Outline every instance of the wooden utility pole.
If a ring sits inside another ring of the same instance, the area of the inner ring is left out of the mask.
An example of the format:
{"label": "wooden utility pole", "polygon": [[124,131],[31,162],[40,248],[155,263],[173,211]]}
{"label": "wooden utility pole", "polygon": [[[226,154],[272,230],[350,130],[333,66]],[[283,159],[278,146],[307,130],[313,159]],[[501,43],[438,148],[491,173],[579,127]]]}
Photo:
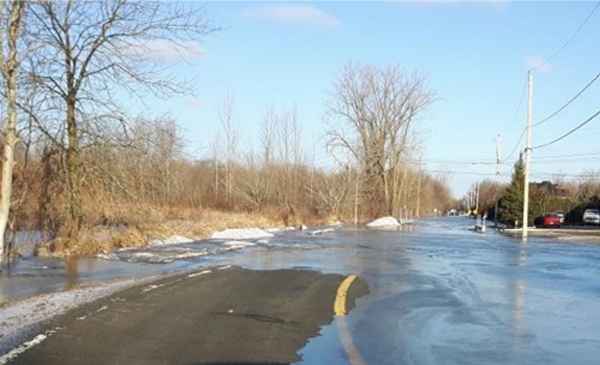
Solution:
{"label": "wooden utility pole", "polygon": [[529,196],[530,165],[531,155],[531,146],[532,142],[531,129],[532,120],[533,84],[533,78],[531,70],[528,73],[527,85],[528,93],[527,113],[526,136],[525,163],[524,190],[523,213],[523,220],[522,239],[526,241],[528,234],[528,218]]}
{"label": "wooden utility pole", "polygon": [[500,164],[500,150],[501,136],[499,133],[496,139],[495,139],[496,161],[495,181],[494,200],[494,227],[497,228],[498,224],[498,215],[499,183],[500,172],[499,168]]}
{"label": "wooden utility pole", "polygon": [[478,216],[479,214],[479,199],[480,187],[480,183],[478,182],[476,186],[476,201],[475,210],[477,214]]}

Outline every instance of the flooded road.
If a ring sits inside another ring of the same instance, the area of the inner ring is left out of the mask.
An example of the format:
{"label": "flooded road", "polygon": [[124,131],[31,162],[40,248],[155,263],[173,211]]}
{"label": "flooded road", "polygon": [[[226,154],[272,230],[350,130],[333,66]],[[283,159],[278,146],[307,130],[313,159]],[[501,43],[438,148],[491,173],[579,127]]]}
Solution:
{"label": "flooded road", "polygon": [[[344,229],[318,236],[310,236],[300,232],[281,233],[270,239],[247,242],[235,249],[178,259],[165,264],[154,264],[131,258],[152,256],[153,248],[141,255],[123,254],[110,260],[96,258],[67,263],[60,260],[22,260],[3,276],[1,287],[5,300],[37,292],[49,292],[88,281],[157,273],[191,267],[232,264],[246,268],[267,270],[284,268],[313,269],[326,273],[355,274],[366,280],[371,292],[358,300],[356,308],[346,317],[337,317],[333,324],[322,328],[321,335],[311,340],[300,352],[306,364],[436,364],[597,364],[600,358],[600,257],[600,246],[541,238],[530,238],[528,243],[492,232],[477,234],[470,230],[473,222],[465,218],[455,217],[423,220],[409,231],[375,231]],[[187,244],[181,247],[196,252],[195,244]],[[210,251],[222,246],[212,241],[213,246]]]}

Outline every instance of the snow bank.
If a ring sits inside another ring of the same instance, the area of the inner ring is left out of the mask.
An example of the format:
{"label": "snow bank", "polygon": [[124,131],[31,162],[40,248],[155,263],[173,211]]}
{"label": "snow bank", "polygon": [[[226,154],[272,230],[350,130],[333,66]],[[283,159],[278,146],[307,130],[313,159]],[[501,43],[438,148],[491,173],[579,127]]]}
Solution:
{"label": "snow bank", "polygon": [[381,228],[396,227],[400,226],[400,223],[394,218],[390,216],[385,217],[379,218],[365,225],[369,228]]}
{"label": "snow bank", "polygon": [[278,228],[267,228],[263,230],[270,233],[275,233],[280,232],[280,229]]}
{"label": "snow bank", "polygon": [[240,229],[227,229],[223,231],[214,232],[211,237],[213,239],[236,240],[261,239],[259,238],[269,238],[274,236],[273,234],[258,228],[242,228]]}
{"label": "snow bank", "polygon": [[285,226],[285,231],[295,231],[296,229],[295,227],[291,226],[287,226],[286,228]]}

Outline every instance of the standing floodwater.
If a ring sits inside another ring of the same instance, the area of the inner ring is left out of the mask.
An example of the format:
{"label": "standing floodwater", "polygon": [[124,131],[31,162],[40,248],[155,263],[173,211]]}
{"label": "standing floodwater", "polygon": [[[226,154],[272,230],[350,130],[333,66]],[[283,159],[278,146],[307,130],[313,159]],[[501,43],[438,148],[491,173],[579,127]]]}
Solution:
{"label": "standing floodwater", "polygon": [[[600,357],[600,310],[600,246],[553,239],[532,238],[525,244],[518,239],[499,234],[490,229],[484,234],[472,232],[473,221],[462,217],[421,220],[413,229],[389,230],[340,229],[317,236],[296,232],[277,233],[272,239],[240,243],[236,250],[225,250],[226,242],[199,242],[161,249],[180,254],[188,252],[190,256],[158,265],[156,256],[171,257],[157,248],[134,252],[122,252],[109,260],[96,258],[77,261],[77,271],[70,274],[69,264],[61,260],[30,259],[21,262],[1,280],[10,293],[17,293],[20,289],[10,289],[10,285],[26,287],[51,282],[61,289],[70,283],[121,276],[146,274],[203,265],[232,264],[254,269],[274,270],[282,268],[311,269],[329,273],[356,274],[367,281],[371,293],[358,300],[356,308],[347,316],[321,329],[321,336],[312,339],[300,352],[306,364],[349,364],[348,345],[349,341],[366,364],[597,364]],[[224,250],[204,255],[194,255],[203,249]],[[132,258],[151,257],[146,262]],[[44,270],[54,274],[44,276]]]}

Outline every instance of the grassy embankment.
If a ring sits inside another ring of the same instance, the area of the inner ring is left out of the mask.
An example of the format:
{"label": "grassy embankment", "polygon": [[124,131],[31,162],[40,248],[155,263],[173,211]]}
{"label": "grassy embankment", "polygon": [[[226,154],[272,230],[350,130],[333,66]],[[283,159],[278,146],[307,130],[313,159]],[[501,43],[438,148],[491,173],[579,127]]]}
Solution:
{"label": "grassy embankment", "polygon": [[244,228],[248,227],[267,228],[282,228],[288,225],[297,226],[304,224],[324,225],[336,221],[330,217],[291,217],[287,214],[275,211],[267,211],[256,213],[221,211],[206,209],[199,210],[185,209],[170,209],[161,211],[154,210],[145,217],[139,217],[129,222],[110,226],[104,225],[84,230],[76,241],[65,241],[60,238],[56,239],[53,244],[44,244],[39,251],[40,256],[82,256],[105,252],[127,247],[145,247],[153,239],[163,240],[169,237],[176,235],[198,240],[209,238],[213,232],[231,228]]}

